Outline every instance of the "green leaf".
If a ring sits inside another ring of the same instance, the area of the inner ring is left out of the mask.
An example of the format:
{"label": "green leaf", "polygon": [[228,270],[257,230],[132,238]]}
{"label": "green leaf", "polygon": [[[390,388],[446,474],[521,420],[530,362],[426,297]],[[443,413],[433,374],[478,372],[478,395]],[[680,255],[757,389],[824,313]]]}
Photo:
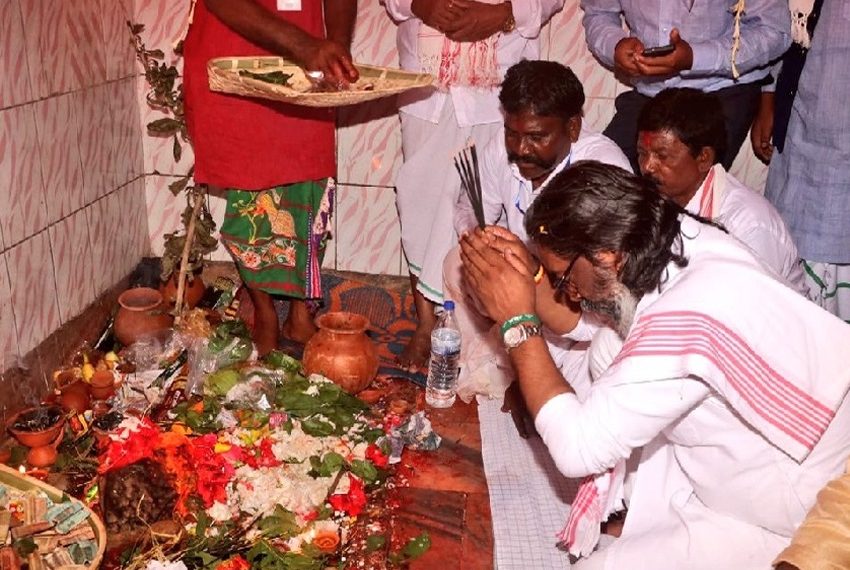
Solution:
{"label": "green leaf", "polygon": [[238,74],[242,77],[246,77],[273,84],[280,85],[286,85],[288,81],[292,76],[292,74],[287,74],[280,71],[275,71],[263,73],[257,73],[246,70],[240,70]]}
{"label": "green leaf", "polygon": [[333,434],[336,430],[333,425],[320,419],[312,417],[301,421],[301,425],[302,431],[308,435],[311,435],[315,437],[325,437]]}
{"label": "green leaf", "polygon": [[431,544],[430,538],[427,532],[423,531],[420,535],[411,539],[406,543],[401,552],[404,557],[409,561],[418,558],[430,548]]}
{"label": "green leaf", "polygon": [[358,460],[351,461],[351,472],[367,483],[374,483],[378,477],[378,472],[375,466],[370,461]]}
{"label": "green leaf", "polygon": [[296,520],[295,515],[281,506],[277,505],[272,515],[265,517],[259,522],[258,527],[266,538],[280,538],[287,539],[297,535],[301,532]]}
{"label": "green leaf", "polygon": [[318,570],[322,568],[322,558],[314,558],[290,552],[282,552],[277,550],[264,540],[260,540],[251,548],[247,554],[248,561],[251,563],[251,568],[255,570]]}
{"label": "green leaf", "polygon": [[178,179],[169,184],[168,188],[171,193],[176,196],[182,192],[187,186],[189,181],[189,177],[185,177]]}
{"label": "green leaf", "polygon": [[385,546],[386,542],[386,537],[383,535],[369,535],[366,540],[366,547],[368,552],[374,552],[381,549]]}
{"label": "green leaf", "polygon": [[266,355],[263,359],[263,362],[268,366],[274,369],[284,370],[288,372],[298,373],[301,369],[301,365],[299,361],[292,357],[278,350],[273,350]]}
{"label": "green leaf", "polygon": [[147,129],[149,134],[157,136],[172,136],[179,131],[181,127],[181,123],[173,118],[165,117],[153,121],[147,124]]}
{"label": "green leaf", "polygon": [[173,149],[172,147],[173,157],[175,162],[180,162],[182,155],[182,146],[176,133],[173,138]]}
{"label": "green leaf", "polygon": [[26,559],[29,555],[37,550],[37,546],[32,538],[28,537],[14,541],[13,547],[19,557]]}
{"label": "green leaf", "polygon": [[212,395],[223,397],[237,384],[241,376],[236,370],[230,369],[221,369],[209,375],[206,381],[205,386]]}
{"label": "green leaf", "polygon": [[344,457],[334,452],[330,452],[320,459],[316,456],[311,456],[310,459],[313,470],[321,477],[329,477],[336,473],[342,468],[345,463]]}

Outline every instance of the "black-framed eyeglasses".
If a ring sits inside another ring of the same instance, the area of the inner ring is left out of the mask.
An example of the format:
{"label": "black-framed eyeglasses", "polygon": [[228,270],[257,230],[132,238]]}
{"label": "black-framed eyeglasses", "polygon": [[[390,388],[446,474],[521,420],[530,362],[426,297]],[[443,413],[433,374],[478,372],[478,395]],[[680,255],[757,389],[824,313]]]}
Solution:
{"label": "black-framed eyeglasses", "polygon": [[580,256],[576,255],[570,262],[567,267],[558,279],[552,283],[552,286],[555,291],[559,291],[563,292],[563,289],[568,282],[575,263]]}

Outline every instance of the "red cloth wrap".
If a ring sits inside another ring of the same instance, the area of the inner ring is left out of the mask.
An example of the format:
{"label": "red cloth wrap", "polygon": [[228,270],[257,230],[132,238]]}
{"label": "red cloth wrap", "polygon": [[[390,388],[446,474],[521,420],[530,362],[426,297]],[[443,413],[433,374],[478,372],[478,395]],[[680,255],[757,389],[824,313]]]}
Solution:
{"label": "red cloth wrap", "polygon": [[[335,116],[333,109],[314,109],[260,99],[222,94],[209,90],[206,66],[211,58],[233,56],[272,55],[268,51],[250,42],[226,26],[206,8],[204,0],[196,2],[194,18],[184,45],[184,86],[187,124],[195,153],[195,181],[220,187],[247,190],[261,190],[281,185],[335,176]],[[254,0],[278,17],[318,37],[324,37],[324,29],[321,0],[302,0],[302,11],[277,11],[276,0]]]}

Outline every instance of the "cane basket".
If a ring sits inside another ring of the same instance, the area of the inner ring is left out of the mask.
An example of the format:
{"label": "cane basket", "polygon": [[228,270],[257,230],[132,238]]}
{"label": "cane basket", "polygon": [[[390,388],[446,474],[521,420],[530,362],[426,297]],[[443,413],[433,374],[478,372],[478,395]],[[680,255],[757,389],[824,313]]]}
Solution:
{"label": "cane basket", "polygon": [[[42,491],[54,502],[62,501],[63,493],[59,489],[32,477],[23,474],[0,463],[0,483],[24,492],[34,490]],[[88,514],[88,523],[94,531],[98,546],[94,559],[87,567],[90,570],[94,570],[99,567],[103,559],[107,542],[107,535],[104,525],[98,516],[86,506],[82,506]],[[77,499],[71,498],[72,501],[79,502]]]}
{"label": "cane basket", "polygon": [[[281,57],[231,57],[211,59],[207,65],[210,90],[237,95],[275,100],[297,105],[316,107],[335,107],[355,104],[387,97],[412,89],[430,86],[433,80],[429,74],[407,72],[403,70],[360,64],[355,65],[361,77],[347,89],[327,92],[314,90],[314,86],[301,67]],[[239,74],[243,69],[255,74],[263,74],[278,71],[291,76],[284,86]]]}

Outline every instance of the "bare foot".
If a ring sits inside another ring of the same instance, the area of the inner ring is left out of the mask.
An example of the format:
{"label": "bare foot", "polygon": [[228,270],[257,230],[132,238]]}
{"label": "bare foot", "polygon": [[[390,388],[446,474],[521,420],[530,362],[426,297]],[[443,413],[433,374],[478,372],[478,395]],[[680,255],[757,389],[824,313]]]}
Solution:
{"label": "bare foot", "polygon": [[415,275],[410,275],[411,290],[414,297],[414,303],[417,314],[418,323],[415,332],[402,352],[395,359],[398,364],[410,370],[424,369],[429,359],[431,347],[430,335],[436,323],[436,318],[434,311],[436,305],[422,294],[417,288],[418,279]]}
{"label": "bare foot", "polygon": [[267,293],[257,289],[248,288],[248,292],[254,307],[254,325],[252,334],[254,343],[257,349],[259,356],[263,356],[269,352],[277,348],[278,340],[278,320],[272,297]]}
{"label": "bare foot", "polygon": [[281,328],[281,333],[283,337],[298,343],[305,344],[318,331],[312,315],[304,300],[290,300],[290,308],[286,319]]}
{"label": "bare foot", "polygon": [[425,368],[430,357],[431,343],[431,338],[430,338],[432,327],[423,327],[419,325],[402,352],[396,356],[396,362],[403,367],[413,370]]}

